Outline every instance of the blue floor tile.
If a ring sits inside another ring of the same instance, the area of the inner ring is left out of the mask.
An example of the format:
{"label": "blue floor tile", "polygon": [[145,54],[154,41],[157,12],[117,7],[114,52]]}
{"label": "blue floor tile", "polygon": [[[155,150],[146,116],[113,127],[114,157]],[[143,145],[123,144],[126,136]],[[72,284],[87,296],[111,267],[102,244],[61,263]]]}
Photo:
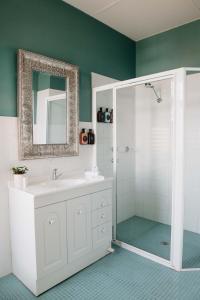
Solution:
{"label": "blue floor tile", "polygon": [[200,300],[200,272],[183,272],[179,273],[148,260],[130,252],[117,247],[115,253],[107,256],[65,281],[38,297],[36,297],[27,289],[23,285],[15,276],[10,275],[0,279],[0,300],[31,300],[35,299],[44,300],[62,300],[60,299],[75,300]]}

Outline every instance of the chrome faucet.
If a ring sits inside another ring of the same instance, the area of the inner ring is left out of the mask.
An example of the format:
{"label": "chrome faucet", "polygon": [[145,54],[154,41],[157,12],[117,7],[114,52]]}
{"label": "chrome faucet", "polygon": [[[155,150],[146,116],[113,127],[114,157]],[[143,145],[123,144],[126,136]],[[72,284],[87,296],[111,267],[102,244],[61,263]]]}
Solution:
{"label": "chrome faucet", "polygon": [[58,169],[56,168],[54,168],[52,172],[52,180],[56,180],[64,173],[57,174]]}

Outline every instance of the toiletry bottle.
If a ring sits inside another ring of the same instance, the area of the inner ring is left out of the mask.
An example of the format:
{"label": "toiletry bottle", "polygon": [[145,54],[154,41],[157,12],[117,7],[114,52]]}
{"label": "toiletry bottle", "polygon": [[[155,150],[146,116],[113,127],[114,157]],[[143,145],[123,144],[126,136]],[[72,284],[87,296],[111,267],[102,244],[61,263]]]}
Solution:
{"label": "toiletry bottle", "polygon": [[110,123],[110,113],[107,107],[105,113],[105,118],[104,122],[106,123]]}
{"label": "toiletry bottle", "polygon": [[80,144],[84,145],[88,144],[88,137],[86,131],[85,133],[85,129],[82,129],[81,133],[80,134]]}
{"label": "toiletry bottle", "polygon": [[110,123],[113,123],[113,109],[111,109],[110,114]]}
{"label": "toiletry bottle", "polygon": [[99,111],[97,113],[97,121],[100,122],[104,122],[104,113],[102,107],[100,107]]}
{"label": "toiletry bottle", "polygon": [[95,135],[92,129],[89,129],[88,136],[88,144],[95,144]]}

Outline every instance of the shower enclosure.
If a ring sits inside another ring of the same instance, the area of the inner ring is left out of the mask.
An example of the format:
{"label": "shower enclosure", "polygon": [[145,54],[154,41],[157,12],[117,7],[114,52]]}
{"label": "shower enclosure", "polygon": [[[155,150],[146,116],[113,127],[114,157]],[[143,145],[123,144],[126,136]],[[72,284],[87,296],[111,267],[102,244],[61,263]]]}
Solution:
{"label": "shower enclosure", "polygon": [[[200,68],[183,68],[111,84],[93,89],[93,122],[97,137],[96,150],[96,163],[104,176],[113,176],[114,180],[113,213],[113,239],[116,244],[131,251],[176,270],[200,270],[200,154]],[[97,123],[96,116],[99,107],[113,109],[113,123]]]}

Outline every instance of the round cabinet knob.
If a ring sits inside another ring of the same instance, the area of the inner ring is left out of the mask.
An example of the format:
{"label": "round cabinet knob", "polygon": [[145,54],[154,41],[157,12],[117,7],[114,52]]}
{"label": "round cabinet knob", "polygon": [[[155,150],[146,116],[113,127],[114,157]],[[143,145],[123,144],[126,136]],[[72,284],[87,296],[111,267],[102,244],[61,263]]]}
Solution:
{"label": "round cabinet knob", "polygon": [[55,223],[55,219],[50,219],[49,221],[49,225],[51,225]]}
{"label": "round cabinet knob", "polygon": [[105,214],[103,214],[105,213],[101,214],[101,219],[104,219],[105,218]]}
{"label": "round cabinet knob", "polygon": [[105,208],[105,203],[103,201],[100,206],[103,208],[104,206]]}
{"label": "round cabinet knob", "polygon": [[78,215],[81,215],[83,213],[81,209],[80,208],[77,212]]}

